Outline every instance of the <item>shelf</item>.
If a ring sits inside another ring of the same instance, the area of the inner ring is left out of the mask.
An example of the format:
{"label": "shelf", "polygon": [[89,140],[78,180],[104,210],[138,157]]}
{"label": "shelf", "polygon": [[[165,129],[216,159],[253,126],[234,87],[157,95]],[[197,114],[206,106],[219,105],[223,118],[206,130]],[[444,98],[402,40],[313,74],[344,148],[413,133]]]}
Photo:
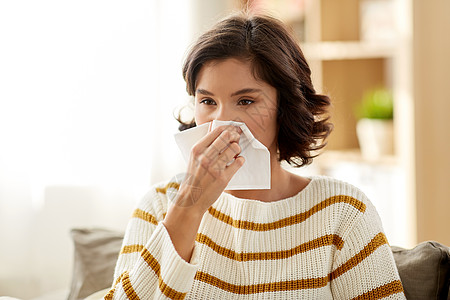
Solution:
{"label": "shelf", "polygon": [[393,170],[398,170],[401,166],[398,159],[395,155],[386,155],[372,159],[367,159],[362,156],[359,149],[348,149],[344,150],[325,150],[318,156],[314,158],[312,164],[298,168],[293,167],[284,161],[281,164],[284,169],[295,174],[303,176],[318,175],[322,175],[340,178],[334,173],[338,170],[348,170],[356,167],[360,169],[373,171],[378,170],[383,170],[390,172]]}
{"label": "shelf", "polygon": [[392,58],[395,53],[395,47],[393,43],[385,42],[379,42],[339,41],[335,41],[331,42],[304,43],[301,46],[304,52],[305,56],[308,60],[340,60],[357,59],[380,58]]}
{"label": "shelf", "polygon": [[335,164],[344,162],[353,163],[381,166],[394,166],[398,165],[398,158],[394,155],[386,155],[372,159],[367,159],[362,156],[359,149],[349,149],[345,150],[325,150],[320,156],[316,158],[316,162],[323,166],[329,166]]}

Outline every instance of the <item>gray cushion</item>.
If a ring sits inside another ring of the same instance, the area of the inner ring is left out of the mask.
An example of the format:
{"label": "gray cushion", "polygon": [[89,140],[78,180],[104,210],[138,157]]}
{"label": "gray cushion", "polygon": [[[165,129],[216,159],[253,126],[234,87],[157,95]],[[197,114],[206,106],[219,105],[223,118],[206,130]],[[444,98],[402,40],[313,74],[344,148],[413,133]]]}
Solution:
{"label": "gray cushion", "polygon": [[112,284],[115,265],[120,251],[123,238],[123,233],[104,229],[93,228],[95,229],[72,229],[71,234],[74,244],[74,260],[72,280],[70,292],[68,300],[74,300],[83,299],[93,293],[111,286]]}
{"label": "gray cushion", "polygon": [[418,300],[429,299],[448,300],[449,294],[450,268],[450,252],[449,248],[439,243],[430,241],[426,242],[422,242],[412,249],[406,249],[393,246],[392,249],[394,257],[404,288],[406,296],[408,300]]}

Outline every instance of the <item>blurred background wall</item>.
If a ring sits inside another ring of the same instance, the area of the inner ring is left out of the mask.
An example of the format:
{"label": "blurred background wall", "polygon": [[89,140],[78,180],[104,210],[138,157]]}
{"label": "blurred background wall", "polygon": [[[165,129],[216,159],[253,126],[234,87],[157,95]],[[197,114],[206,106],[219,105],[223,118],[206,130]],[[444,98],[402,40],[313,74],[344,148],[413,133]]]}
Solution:
{"label": "blurred background wall", "polygon": [[[313,80],[318,91],[329,94],[333,100],[333,119],[337,127],[327,149],[311,166],[293,171],[305,175],[324,174],[337,177],[355,184],[368,194],[378,209],[391,245],[410,247],[423,240],[436,240],[450,246],[449,194],[450,182],[446,171],[450,166],[450,119],[445,115],[450,109],[450,97],[447,91],[450,75],[450,40],[447,33],[450,29],[450,2],[443,0],[356,0],[216,1],[198,0],[180,1],[144,0],[128,2],[102,0],[69,2],[47,0],[37,1],[0,1],[0,294],[28,299],[55,290],[67,290],[70,282],[73,252],[68,230],[75,227],[102,227],[123,231],[135,204],[151,185],[184,171],[185,166],[172,137],[178,126],[172,113],[189,101],[181,75],[181,66],[186,49],[196,36],[221,17],[234,10],[249,6],[252,10],[269,12],[289,24],[297,36],[313,71]],[[394,152],[374,158],[362,156],[356,130],[358,120],[353,111],[365,92],[377,85],[392,90],[394,98]]]}
{"label": "blurred background wall", "polygon": [[450,30],[450,20],[446,15],[450,10],[450,1],[437,0],[424,2],[419,0],[413,2],[414,7],[413,22],[413,84],[415,111],[414,117],[415,121],[415,183],[417,210],[417,239],[421,241],[431,239],[442,241],[448,245],[450,241],[450,177],[447,171],[450,167],[450,120],[447,113],[450,109],[450,95],[448,88],[450,81],[450,37],[443,32]]}

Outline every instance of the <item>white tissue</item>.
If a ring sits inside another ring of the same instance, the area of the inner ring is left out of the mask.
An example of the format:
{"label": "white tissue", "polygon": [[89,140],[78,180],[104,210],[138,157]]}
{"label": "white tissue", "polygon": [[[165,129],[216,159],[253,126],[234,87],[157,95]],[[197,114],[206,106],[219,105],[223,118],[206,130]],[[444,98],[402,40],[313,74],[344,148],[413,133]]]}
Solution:
{"label": "white tissue", "polygon": [[225,190],[238,190],[261,189],[270,189],[270,182],[271,178],[270,167],[270,155],[268,149],[252,135],[245,123],[232,121],[221,121],[215,120],[201,125],[175,134],[175,139],[177,144],[180,149],[185,160],[189,161],[191,149],[201,138],[207,134],[210,126],[213,131],[216,127],[229,124],[240,127],[243,132],[241,135],[239,143],[241,150],[240,156],[245,157],[245,162],[241,168],[237,171],[230,181]]}

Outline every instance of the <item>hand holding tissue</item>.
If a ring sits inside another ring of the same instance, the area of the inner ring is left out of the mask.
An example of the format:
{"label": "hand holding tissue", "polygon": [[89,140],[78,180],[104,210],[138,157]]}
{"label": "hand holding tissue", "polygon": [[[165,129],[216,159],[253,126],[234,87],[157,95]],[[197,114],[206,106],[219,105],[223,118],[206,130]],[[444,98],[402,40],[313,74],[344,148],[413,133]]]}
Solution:
{"label": "hand holding tissue", "polygon": [[229,125],[238,126],[243,132],[240,138],[239,143],[241,150],[240,156],[244,156],[245,160],[243,165],[235,174],[230,181],[225,190],[239,190],[262,189],[270,189],[271,178],[270,163],[270,155],[268,149],[252,135],[245,123],[232,121],[221,121],[216,120],[198,126],[175,134],[175,139],[177,144],[180,149],[185,160],[189,161],[191,149],[197,142],[211,130],[223,125]]}

